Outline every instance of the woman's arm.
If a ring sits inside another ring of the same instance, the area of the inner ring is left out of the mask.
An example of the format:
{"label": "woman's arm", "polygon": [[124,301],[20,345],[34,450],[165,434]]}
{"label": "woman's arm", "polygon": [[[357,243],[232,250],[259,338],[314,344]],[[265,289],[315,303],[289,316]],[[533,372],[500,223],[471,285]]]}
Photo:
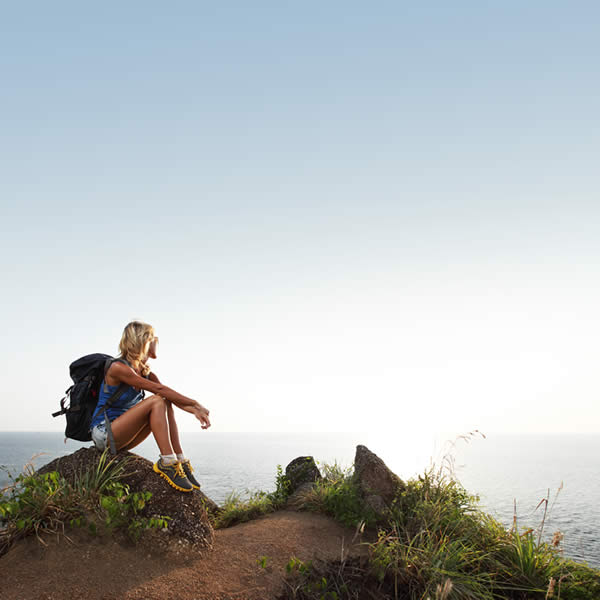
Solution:
{"label": "woman's arm", "polygon": [[138,375],[131,367],[119,362],[114,362],[107,372],[113,378],[136,388],[145,390],[162,397],[171,402],[183,410],[192,414],[202,422],[204,428],[209,427],[210,423],[208,418],[209,412],[206,408],[196,401],[183,395],[164,385],[160,382],[155,374],[151,373],[148,380]]}

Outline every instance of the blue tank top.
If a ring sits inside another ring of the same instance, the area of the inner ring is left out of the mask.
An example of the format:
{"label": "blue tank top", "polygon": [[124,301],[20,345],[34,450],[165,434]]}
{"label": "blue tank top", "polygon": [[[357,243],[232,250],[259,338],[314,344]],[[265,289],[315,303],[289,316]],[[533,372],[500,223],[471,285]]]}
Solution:
{"label": "blue tank top", "polygon": [[[142,400],[144,396],[143,391],[138,391],[133,386],[129,386],[119,399],[111,406],[107,410],[108,421],[112,421]],[[113,393],[118,389],[119,385],[107,385],[103,379],[100,389],[99,399],[91,421],[90,429],[101,423],[105,420],[103,409],[107,399],[111,397]]]}

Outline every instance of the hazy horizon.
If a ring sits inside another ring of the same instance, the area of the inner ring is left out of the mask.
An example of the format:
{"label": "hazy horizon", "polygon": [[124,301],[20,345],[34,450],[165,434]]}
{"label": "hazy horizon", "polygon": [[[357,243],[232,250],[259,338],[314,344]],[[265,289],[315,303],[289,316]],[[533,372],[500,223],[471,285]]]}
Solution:
{"label": "hazy horizon", "polygon": [[597,341],[600,337],[600,186],[598,178],[598,3],[529,2],[433,4],[279,3],[133,3],[90,6],[67,2],[6,5],[0,27],[3,133],[0,145],[0,222],[2,431],[62,431],[65,422],[50,416],[71,383],[67,366],[82,355],[99,352],[115,355],[123,327],[133,318],[152,323],[161,342],[153,368],[165,384],[201,402],[211,411],[212,429],[203,432],[190,415],[179,412],[181,429],[209,436],[213,432],[369,431],[386,436],[427,436],[439,432],[600,433]]}

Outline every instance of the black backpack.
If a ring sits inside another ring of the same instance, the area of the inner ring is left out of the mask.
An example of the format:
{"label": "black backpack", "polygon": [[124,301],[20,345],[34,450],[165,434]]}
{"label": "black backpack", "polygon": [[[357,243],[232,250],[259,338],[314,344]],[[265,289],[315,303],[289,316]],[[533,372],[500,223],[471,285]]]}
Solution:
{"label": "black backpack", "polygon": [[[65,392],[65,396],[60,401],[61,410],[51,414],[55,417],[66,414],[66,422],[65,437],[80,441],[91,441],[90,425],[99,397],[100,387],[107,371],[111,364],[116,361],[129,365],[127,361],[104,354],[97,353],[84,356],[73,362],[69,367],[70,375],[74,383]],[[121,383],[110,398],[106,401],[105,410],[117,401],[129,387],[127,384]],[[108,419],[106,419],[111,450],[114,455],[116,452]]]}

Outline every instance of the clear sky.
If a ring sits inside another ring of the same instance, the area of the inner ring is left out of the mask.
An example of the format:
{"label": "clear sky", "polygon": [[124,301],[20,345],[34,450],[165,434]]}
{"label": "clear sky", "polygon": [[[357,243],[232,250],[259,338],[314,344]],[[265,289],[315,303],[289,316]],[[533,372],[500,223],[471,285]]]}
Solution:
{"label": "clear sky", "polygon": [[[124,325],[134,317],[153,323],[160,338],[159,356],[152,367],[165,383],[210,408],[214,431],[361,431],[428,436],[432,431],[537,432],[600,432],[599,342],[600,338],[599,27],[600,5],[596,2],[287,2],[3,2],[0,9],[0,219],[2,430],[61,430],[65,422],[49,417],[69,383],[68,363],[89,352],[115,353]],[[184,415],[182,428],[200,430],[192,416]]]}

